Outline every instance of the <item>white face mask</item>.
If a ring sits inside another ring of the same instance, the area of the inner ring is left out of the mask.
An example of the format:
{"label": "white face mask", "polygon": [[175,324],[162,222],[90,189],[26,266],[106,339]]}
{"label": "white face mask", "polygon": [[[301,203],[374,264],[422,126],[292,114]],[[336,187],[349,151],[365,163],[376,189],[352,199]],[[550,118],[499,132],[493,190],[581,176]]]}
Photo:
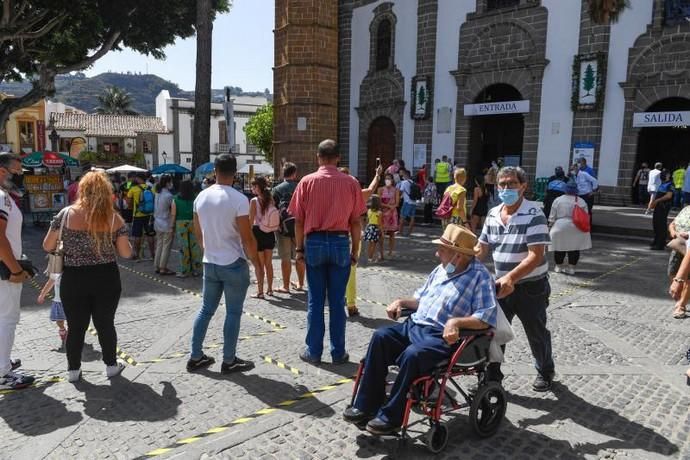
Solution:
{"label": "white face mask", "polygon": [[391,179],[386,179],[385,182],[386,186],[392,186],[393,182]]}

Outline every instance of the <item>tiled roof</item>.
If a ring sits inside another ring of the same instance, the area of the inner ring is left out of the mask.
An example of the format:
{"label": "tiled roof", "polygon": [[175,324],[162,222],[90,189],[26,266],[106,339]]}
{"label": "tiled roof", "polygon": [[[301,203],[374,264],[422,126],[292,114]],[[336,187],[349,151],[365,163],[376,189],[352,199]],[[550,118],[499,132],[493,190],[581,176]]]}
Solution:
{"label": "tiled roof", "polygon": [[140,133],[153,133],[162,134],[168,132],[160,118],[151,116],[112,115],[104,114],[55,113],[51,113],[51,117],[53,125],[56,130],[73,130],[84,131],[85,136],[100,137],[135,137]]}

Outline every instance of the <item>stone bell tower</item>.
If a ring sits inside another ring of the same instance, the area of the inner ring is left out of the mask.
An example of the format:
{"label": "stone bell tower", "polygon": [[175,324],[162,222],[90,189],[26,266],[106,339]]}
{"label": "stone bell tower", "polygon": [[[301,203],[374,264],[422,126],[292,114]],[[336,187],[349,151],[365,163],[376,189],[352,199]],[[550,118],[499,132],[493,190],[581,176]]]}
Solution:
{"label": "stone bell tower", "polygon": [[273,160],[277,177],[281,174],[280,166],[283,160],[297,163],[298,175],[303,176],[316,170],[316,154],[318,143],[325,138],[337,139],[338,65],[338,0],[275,0],[275,32],[274,103]]}

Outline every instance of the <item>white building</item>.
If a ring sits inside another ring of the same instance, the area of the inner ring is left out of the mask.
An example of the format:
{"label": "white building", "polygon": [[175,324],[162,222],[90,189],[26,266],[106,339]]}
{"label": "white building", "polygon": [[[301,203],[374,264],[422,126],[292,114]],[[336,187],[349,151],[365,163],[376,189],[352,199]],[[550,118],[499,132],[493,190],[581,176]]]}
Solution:
{"label": "white building", "polygon": [[[236,155],[239,169],[247,163],[257,163],[263,161],[263,156],[254,145],[248,143],[243,129],[251,116],[261,107],[269,103],[265,97],[236,96],[233,100],[234,108],[234,123],[233,130],[235,142],[232,146],[228,143],[229,135],[222,103],[211,103],[210,149],[212,162],[217,154],[231,152]],[[159,156],[153,158],[153,167],[164,162],[162,154],[164,150],[167,155],[167,161],[190,167],[192,160],[193,130],[195,101],[179,98],[172,98],[167,90],[162,90],[156,98],[156,115],[162,120],[163,124],[173,135],[163,144],[159,144]]]}

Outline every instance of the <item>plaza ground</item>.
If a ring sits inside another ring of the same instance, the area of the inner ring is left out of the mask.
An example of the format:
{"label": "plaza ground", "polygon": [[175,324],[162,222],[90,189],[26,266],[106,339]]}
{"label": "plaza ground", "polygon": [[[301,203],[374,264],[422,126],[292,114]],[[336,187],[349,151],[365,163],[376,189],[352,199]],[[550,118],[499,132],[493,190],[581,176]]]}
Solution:
{"label": "plaza ground", "polygon": [[[35,388],[0,395],[1,458],[135,458],[147,455],[163,458],[277,458],[432,458],[423,445],[423,434],[403,448],[393,439],[376,439],[344,422],[340,415],[350,400],[351,378],[375,328],[391,323],[385,317],[385,305],[398,296],[409,296],[436,264],[431,236],[437,236],[437,229],[419,228],[411,238],[400,238],[394,259],[372,266],[363,262],[358,270],[360,316],[347,321],[347,342],[352,364],[332,366],[326,351],[322,367],[314,367],[297,359],[305,336],[305,294],[279,295],[264,300],[246,299],[238,356],[255,361],[257,368],[245,374],[221,376],[218,363],[206,372],[190,374],[185,371],[192,324],[200,303],[201,279],[156,276],[150,262],[121,262],[123,294],[116,319],[121,355],[132,362],[119,379],[106,380],[96,336],[87,334],[81,383],[66,383],[66,356],[58,350],[57,328],[48,321],[49,304],[38,306],[35,301],[42,275],[24,289],[14,354],[40,379]],[[578,275],[550,274],[552,290],[549,320],[558,375],[552,393],[534,393],[530,387],[535,374],[531,355],[519,321],[515,322],[516,340],[508,345],[505,386],[509,396],[508,414],[498,433],[490,439],[478,439],[467,424],[467,411],[449,418],[451,441],[439,458],[569,458],[645,459],[664,458],[690,458],[690,387],[685,386],[686,351],[690,345],[689,321],[671,318],[673,302],[667,296],[666,252],[648,252],[646,241],[597,236],[592,250],[583,254]],[[206,337],[206,352],[220,360],[224,311],[222,304]],[[45,230],[25,226],[26,254],[42,263],[40,244]],[[278,260],[273,262],[279,279]]]}

